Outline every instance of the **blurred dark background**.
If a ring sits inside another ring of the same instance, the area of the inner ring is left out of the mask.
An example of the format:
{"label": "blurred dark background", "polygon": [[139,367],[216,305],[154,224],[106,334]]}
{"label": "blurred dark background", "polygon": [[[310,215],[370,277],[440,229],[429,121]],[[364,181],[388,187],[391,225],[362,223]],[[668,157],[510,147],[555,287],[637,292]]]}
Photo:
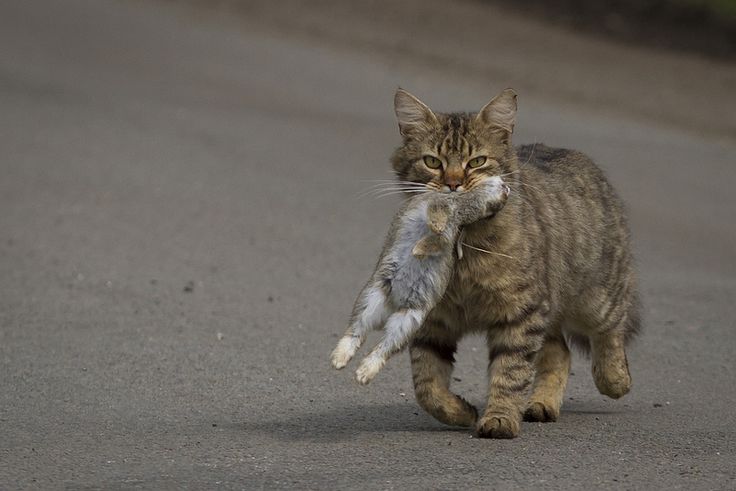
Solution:
{"label": "blurred dark background", "polygon": [[673,49],[699,53],[705,56],[729,59],[733,60],[736,53],[736,1],[730,0],[530,0],[519,2],[511,0],[484,0],[498,6],[548,21],[557,25],[575,29],[591,35],[658,48]]}

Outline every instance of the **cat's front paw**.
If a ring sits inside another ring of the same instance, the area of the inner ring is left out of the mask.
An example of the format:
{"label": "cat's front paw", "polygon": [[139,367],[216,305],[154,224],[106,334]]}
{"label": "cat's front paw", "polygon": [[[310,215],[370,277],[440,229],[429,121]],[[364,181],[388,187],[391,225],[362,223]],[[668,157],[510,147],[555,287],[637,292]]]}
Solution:
{"label": "cat's front paw", "polygon": [[382,368],[385,362],[380,358],[373,356],[367,356],[361,363],[359,367],[356,371],[356,380],[360,385],[365,385],[371,382]]}
{"label": "cat's front paw", "polygon": [[341,369],[345,367],[353,357],[360,345],[360,339],[352,336],[344,336],[333,351],[331,355],[331,363],[334,369]]}
{"label": "cat's front paw", "polygon": [[529,422],[554,422],[558,419],[560,412],[559,408],[537,401],[530,401],[525,410],[523,420]]}
{"label": "cat's front paw", "polygon": [[490,413],[483,416],[479,421],[476,428],[477,433],[479,437],[484,438],[509,439],[518,436],[520,429],[520,423],[518,420],[501,413]]}

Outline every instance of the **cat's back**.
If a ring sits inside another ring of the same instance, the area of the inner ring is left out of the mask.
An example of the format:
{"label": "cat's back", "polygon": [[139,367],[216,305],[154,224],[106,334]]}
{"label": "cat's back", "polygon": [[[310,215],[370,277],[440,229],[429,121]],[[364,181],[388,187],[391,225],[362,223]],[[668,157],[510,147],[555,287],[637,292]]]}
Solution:
{"label": "cat's back", "polygon": [[[615,286],[631,279],[632,284],[634,275],[629,245],[630,234],[623,203],[601,169],[587,155],[578,151],[537,144],[518,147],[519,171],[518,190],[524,197],[522,202],[536,226],[525,234],[526,243],[535,244],[537,257],[545,257],[556,290],[571,304],[580,293],[579,287],[587,285],[588,290],[612,283],[606,288],[614,292]],[[567,280],[573,277],[577,278],[574,283]]]}
{"label": "cat's back", "polygon": [[576,176],[593,180],[606,179],[601,170],[589,156],[579,151],[565,148],[551,147],[541,143],[534,143],[516,147],[517,155],[522,174],[541,180],[553,181],[559,178],[568,178]]}
{"label": "cat's back", "polygon": [[561,232],[566,230],[576,235],[583,234],[592,239],[597,233],[602,241],[606,237],[615,237],[618,242],[624,243],[628,242],[629,231],[623,202],[603,171],[588,155],[576,150],[551,147],[538,143],[517,147],[517,154],[519,165],[519,184],[526,199],[532,206],[537,217]]}
{"label": "cat's back", "polygon": [[600,167],[587,155],[579,151],[571,149],[552,147],[539,143],[520,146],[516,148],[521,176],[532,185],[541,184],[543,188],[551,191],[582,192],[600,191],[613,196],[615,192]]}

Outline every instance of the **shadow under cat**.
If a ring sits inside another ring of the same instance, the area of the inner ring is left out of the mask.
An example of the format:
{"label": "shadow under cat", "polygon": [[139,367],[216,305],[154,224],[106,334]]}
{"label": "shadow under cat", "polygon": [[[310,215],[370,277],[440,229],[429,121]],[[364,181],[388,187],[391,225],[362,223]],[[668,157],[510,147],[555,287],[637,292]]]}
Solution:
{"label": "shadow under cat", "polygon": [[[335,442],[354,439],[356,434],[364,433],[368,434],[401,432],[420,433],[439,433],[446,432],[467,434],[467,428],[443,425],[424,412],[412,401],[401,403],[340,406],[321,411],[282,414],[269,420],[223,423],[218,426],[239,431],[261,433],[280,440],[291,441],[297,440],[319,442]],[[563,408],[559,426],[588,424],[594,426],[596,421],[589,416],[607,416],[620,414],[630,409],[617,411],[601,410],[581,404],[572,403]],[[531,428],[540,426],[540,423],[523,423]]]}

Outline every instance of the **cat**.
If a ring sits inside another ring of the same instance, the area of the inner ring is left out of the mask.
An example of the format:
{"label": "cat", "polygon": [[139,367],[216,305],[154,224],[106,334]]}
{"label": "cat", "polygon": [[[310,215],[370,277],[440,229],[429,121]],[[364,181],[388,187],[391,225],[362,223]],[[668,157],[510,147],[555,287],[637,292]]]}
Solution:
{"label": "cat", "polygon": [[331,355],[332,366],[340,370],[350,361],[371,329],[379,329],[385,324],[385,333],[382,339],[364,359],[356,372],[356,381],[365,385],[375,377],[390,357],[404,349],[425,318],[444,294],[454,267],[456,244],[461,226],[486,218],[499,211],[507,199],[509,190],[500,177],[490,177],[466,193],[427,192],[408,199],[393,219],[380,257],[373,273],[355,302],[348,329]]}
{"label": "cat", "polygon": [[[399,88],[395,96],[395,110],[402,142],[392,156],[392,167],[399,181],[423,184],[430,190],[463,194],[491,176],[506,176],[512,191],[504,207],[493,217],[464,226],[465,255],[456,264],[444,297],[428,315],[410,343],[410,357],[416,398],[421,407],[441,422],[451,425],[474,427],[479,437],[510,438],[518,436],[522,420],[546,422],[558,419],[570,368],[570,343],[591,354],[593,379],[599,392],[615,399],[627,394],[632,384],[624,347],[640,328],[640,311],[635,270],[629,244],[630,235],[622,203],[601,170],[584,153],[537,144],[514,148],[511,139],[516,119],[517,97],[512,89],[504,90],[476,113],[436,113],[414,96]],[[484,333],[489,353],[487,405],[479,418],[475,407],[449,390],[458,339],[469,333]]]}

